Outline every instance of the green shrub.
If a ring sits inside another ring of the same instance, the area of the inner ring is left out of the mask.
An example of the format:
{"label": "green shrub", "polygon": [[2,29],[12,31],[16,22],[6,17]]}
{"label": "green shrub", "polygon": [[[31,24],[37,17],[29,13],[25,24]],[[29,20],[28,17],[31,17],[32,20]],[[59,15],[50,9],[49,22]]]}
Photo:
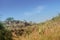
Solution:
{"label": "green shrub", "polygon": [[11,32],[6,30],[1,22],[0,23],[0,40],[12,40],[12,36]]}

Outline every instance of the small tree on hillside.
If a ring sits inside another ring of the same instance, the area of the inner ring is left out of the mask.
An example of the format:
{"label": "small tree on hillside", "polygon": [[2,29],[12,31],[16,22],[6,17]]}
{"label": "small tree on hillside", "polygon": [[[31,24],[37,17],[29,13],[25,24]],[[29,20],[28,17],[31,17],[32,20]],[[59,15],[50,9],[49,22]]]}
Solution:
{"label": "small tree on hillside", "polygon": [[6,22],[9,24],[14,21],[14,18],[12,17],[10,17],[6,19]]}
{"label": "small tree on hillside", "polygon": [[13,21],[15,19],[12,17],[10,17],[5,20],[7,21]]}

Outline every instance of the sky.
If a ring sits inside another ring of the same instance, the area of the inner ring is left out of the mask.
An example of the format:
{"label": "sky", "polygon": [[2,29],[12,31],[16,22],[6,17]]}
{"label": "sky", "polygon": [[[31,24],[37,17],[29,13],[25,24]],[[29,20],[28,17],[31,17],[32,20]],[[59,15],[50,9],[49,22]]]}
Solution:
{"label": "sky", "polygon": [[9,17],[12,17],[18,20],[23,20],[36,22],[40,22],[48,20],[52,18],[57,15],[58,15],[58,14],[60,11],[60,0],[0,0],[0,20],[4,20]]}

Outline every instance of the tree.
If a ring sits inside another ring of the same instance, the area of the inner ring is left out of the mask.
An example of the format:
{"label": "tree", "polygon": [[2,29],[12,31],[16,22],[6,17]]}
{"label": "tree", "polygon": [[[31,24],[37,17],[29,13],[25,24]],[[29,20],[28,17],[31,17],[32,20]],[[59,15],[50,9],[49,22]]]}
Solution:
{"label": "tree", "polygon": [[13,21],[15,19],[12,17],[10,17],[5,20],[7,21]]}
{"label": "tree", "polygon": [[14,18],[13,17],[9,17],[4,21],[8,24],[9,24],[13,22],[14,20]]}

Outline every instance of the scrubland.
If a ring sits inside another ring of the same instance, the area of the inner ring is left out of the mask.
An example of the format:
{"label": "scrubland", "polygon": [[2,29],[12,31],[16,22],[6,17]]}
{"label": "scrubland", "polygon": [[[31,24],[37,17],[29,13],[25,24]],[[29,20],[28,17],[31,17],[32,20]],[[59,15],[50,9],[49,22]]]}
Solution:
{"label": "scrubland", "polygon": [[6,20],[2,22],[0,22],[0,40],[60,40],[60,15],[57,16],[52,18],[52,19],[44,21],[46,22],[37,23],[29,22],[16,20],[13,20],[13,18],[9,18]]}

